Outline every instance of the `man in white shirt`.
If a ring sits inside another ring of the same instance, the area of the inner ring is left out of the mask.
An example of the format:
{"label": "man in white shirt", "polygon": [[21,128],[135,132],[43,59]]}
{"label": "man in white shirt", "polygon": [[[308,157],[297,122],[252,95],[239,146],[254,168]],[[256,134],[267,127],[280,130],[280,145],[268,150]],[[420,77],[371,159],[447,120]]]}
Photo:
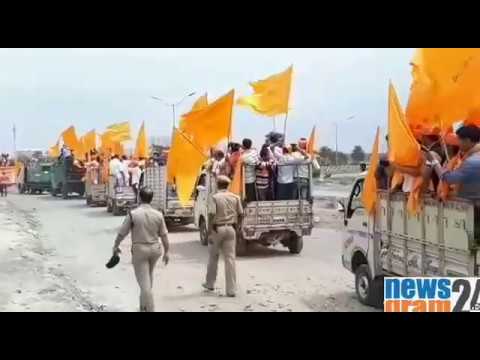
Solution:
{"label": "man in white shirt", "polygon": [[294,179],[294,175],[296,170],[296,165],[301,164],[308,158],[297,159],[290,154],[288,148],[284,147],[282,150],[282,155],[276,148],[273,154],[278,164],[276,200],[290,200],[298,198],[298,190],[295,185]]}
{"label": "man in white shirt", "polygon": [[110,161],[109,164],[109,171],[110,175],[115,176],[116,179],[118,179],[118,176],[121,170],[121,163],[119,159],[118,155],[114,155]]}
{"label": "man in white shirt", "polygon": [[306,164],[302,165],[298,165],[295,170],[294,175],[294,181],[297,187],[298,194],[302,200],[308,200],[310,197],[310,168],[309,164],[311,157],[306,153],[306,149],[302,149],[303,142],[300,142],[299,145],[295,144],[292,144],[292,157],[296,159],[300,160]]}
{"label": "man in white shirt", "polygon": [[119,173],[118,175],[117,173],[117,178],[120,186],[129,186],[130,181],[130,175],[128,167],[129,163],[127,156],[123,155],[120,160]]}
{"label": "man in white shirt", "polygon": [[252,149],[252,141],[249,139],[244,139],[242,142],[242,147],[244,151],[241,156],[242,163],[245,167],[245,178],[246,202],[256,201],[257,200],[255,184],[256,180],[256,166],[259,160],[257,151],[254,149]]}

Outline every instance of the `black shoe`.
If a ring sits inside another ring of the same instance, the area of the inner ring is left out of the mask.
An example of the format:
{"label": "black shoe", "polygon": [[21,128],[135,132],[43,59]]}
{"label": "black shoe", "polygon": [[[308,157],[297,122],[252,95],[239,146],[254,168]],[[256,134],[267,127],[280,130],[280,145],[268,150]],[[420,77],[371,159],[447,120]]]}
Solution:
{"label": "black shoe", "polygon": [[209,288],[206,283],[203,283],[202,286],[205,290],[213,292],[214,290],[214,288]]}

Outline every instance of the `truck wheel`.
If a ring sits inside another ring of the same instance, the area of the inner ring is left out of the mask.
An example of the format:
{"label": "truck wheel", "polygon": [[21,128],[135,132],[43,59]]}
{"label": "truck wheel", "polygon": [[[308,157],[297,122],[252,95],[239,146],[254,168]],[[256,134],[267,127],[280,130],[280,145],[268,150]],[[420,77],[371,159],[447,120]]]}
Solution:
{"label": "truck wheel", "polygon": [[357,295],[361,303],[365,305],[374,307],[379,308],[383,308],[383,279],[384,278],[380,277],[373,280],[372,281],[369,268],[367,264],[362,264],[356,269],[355,274],[355,287]]}
{"label": "truck wheel", "polygon": [[92,197],[88,196],[86,198],[86,204],[87,206],[91,206],[92,203],[91,198]]}
{"label": "truck wheel", "polygon": [[114,200],[113,205],[112,211],[114,216],[120,216],[121,214],[121,209],[118,207],[116,202]]}
{"label": "truck wheel", "polygon": [[107,212],[110,213],[111,213],[113,209],[112,210],[112,205],[111,200],[107,200]]}
{"label": "truck wheel", "polygon": [[199,222],[200,241],[201,245],[206,246],[208,246],[208,231],[205,220],[202,217]]}
{"label": "truck wheel", "polygon": [[18,186],[18,191],[20,194],[24,194],[25,192],[24,186],[20,184]]}
{"label": "truck wheel", "polygon": [[62,186],[62,198],[64,199],[68,199],[68,191],[67,186],[68,185],[64,184]]}
{"label": "truck wheel", "polygon": [[300,254],[303,248],[303,237],[293,233],[289,241],[288,246],[289,250],[291,254]]}
{"label": "truck wheel", "polygon": [[244,239],[242,235],[238,233],[237,232],[236,247],[236,256],[246,256],[248,251],[248,244],[246,239]]}

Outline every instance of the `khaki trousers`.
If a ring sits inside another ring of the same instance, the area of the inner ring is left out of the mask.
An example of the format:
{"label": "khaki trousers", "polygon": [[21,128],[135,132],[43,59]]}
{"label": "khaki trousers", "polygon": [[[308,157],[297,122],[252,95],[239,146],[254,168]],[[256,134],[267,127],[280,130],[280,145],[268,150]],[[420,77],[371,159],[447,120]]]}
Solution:
{"label": "khaki trousers", "polygon": [[217,276],[218,268],[218,264],[220,252],[223,254],[225,265],[225,269],[226,291],[227,295],[235,295],[236,291],[236,272],[235,268],[236,242],[236,234],[235,229],[231,226],[217,226],[217,232],[212,231],[211,236],[211,242],[209,245],[209,259],[206,280],[206,285],[210,288],[214,288]]}
{"label": "khaki trousers", "polygon": [[155,312],[153,294],[153,274],[156,263],[162,255],[162,249],[160,243],[155,244],[132,244],[132,262],[134,269],[137,282],[140,288],[140,312]]}

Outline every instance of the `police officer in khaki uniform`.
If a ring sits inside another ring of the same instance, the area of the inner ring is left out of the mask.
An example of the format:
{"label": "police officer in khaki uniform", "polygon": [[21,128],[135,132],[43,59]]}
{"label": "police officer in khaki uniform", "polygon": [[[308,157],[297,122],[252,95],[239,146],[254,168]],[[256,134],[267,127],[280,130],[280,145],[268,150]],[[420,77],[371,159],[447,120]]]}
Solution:
{"label": "police officer in khaki uniform", "polygon": [[236,248],[236,228],[243,216],[243,210],[240,197],[232,193],[227,190],[231,180],[225,176],[218,176],[217,183],[218,192],[213,196],[213,200],[209,210],[209,223],[211,227],[210,235],[209,258],[206,281],[202,286],[209,291],[213,291],[217,275],[218,267],[218,263],[220,252],[223,254],[225,265],[226,293],[228,297],[235,297],[236,293],[235,250]]}
{"label": "police officer in khaki uniform", "polygon": [[169,250],[168,231],[162,213],[152,208],[150,204],[153,198],[153,191],[147,188],[145,188],[140,191],[139,195],[141,203],[138,208],[130,212],[125,219],[120,229],[113,248],[114,255],[120,253],[119,245],[131,231],[132,245],[132,261],[136,278],[140,288],[140,312],[154,312],[153,285],[153,274],[156,263],[162,255],[162,246],[159,241],[159,236],[163,245],[163,262],[167,265],[169,261]]}

